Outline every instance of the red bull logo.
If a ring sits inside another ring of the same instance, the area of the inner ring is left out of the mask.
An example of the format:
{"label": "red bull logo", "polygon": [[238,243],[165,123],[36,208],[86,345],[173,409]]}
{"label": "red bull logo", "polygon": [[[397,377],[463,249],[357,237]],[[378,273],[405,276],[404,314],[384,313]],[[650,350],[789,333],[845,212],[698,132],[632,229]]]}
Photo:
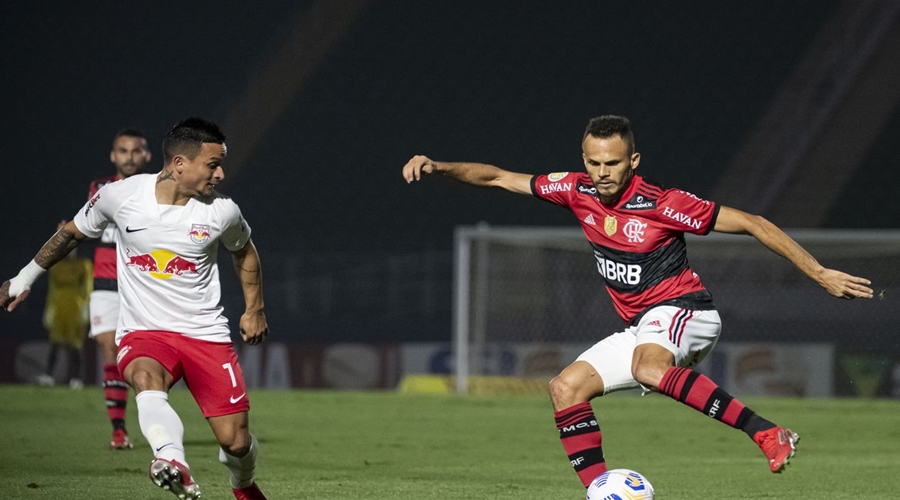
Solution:
{"label": "red bull logo", "polygon": [[180,276],[185,273],[197,274],[196,264],[176,255],[167,263],[163,271],[164,274],[173,274]]}
{"label": "red bull logo", "polygon": [[158,267],[155,258],[150,254],[139,254],[134,256],[129,255],[129,259],[126,263],[127,266],[132,266],[136,267],[143,272],[158,272]]}
{"label": "red bull logo", "polygon": [[174,276],[181,276],[185,274],[198,274],[197,263],[175,254],[171,251],[160,249],[144,254],[139,254],[131,255],[131,250],[126,248],[127,259],[126,266],[134,268],[142,272],[146,272],[151,276],[158,279],[169,279]]}
{"label": "red bull logo", "polygon": [[211,236],[210,231],[210,226],[202,224],[192,224],[191,231],[188,233],[192,241],[199,244],[206,242]]}

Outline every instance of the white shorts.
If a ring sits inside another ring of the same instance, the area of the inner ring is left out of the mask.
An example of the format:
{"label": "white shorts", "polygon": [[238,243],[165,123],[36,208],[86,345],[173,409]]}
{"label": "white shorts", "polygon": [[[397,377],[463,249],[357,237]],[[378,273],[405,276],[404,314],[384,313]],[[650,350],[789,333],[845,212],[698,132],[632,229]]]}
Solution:
{"label": "white shorts", "polygon": [[721,322],[718,312],[714,310],[693,310],[683,309],[673,306],[658,306],[647,312],[637,325],[629,327],[624,331],[613,334],[597,343],[581,354],[576,360],[589,362],[600,376],[605,387],[604,394],[639,387],[639,383],[632,376],[632,358],[636,346],[649,343],[660,345],[674,354],[676,366],[690,368],[696,366],[714,347],[721,332]]}
{"label": "white shorts", "polygon": [[100,334],[107,332],[114,332],[117,330],[119,314],[120,301],[118,292],[106,290],[97,290],[91,292],[89,304],[91,324],[89,337],[93,338]]}

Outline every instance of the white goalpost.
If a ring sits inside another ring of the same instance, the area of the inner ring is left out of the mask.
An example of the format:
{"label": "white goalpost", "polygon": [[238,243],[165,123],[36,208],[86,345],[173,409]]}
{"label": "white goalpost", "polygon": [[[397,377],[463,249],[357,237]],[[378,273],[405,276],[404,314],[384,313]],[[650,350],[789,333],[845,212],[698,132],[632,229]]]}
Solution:
{"label": "white goalpost", "polygon": [[[590,248],[579,227],[480,226],[458,226],[454,232],[453,311],[452,321],[455,386],[457,393],[468,393],[472,377],[550,378],[587,347],[626,326],[615,313]],[[686,235],[689,264],[710,291],[723,318],[723,338],[730,341],[825,342],[863,346],[876,350],[895,343],[898,327],[895,301],[900,301],[900,230],[790,230],[786,231],[825,266],[871,279],[876,299],[843,302],[830,296],[795,268],[750,237],[715,233],[702,237]]]}

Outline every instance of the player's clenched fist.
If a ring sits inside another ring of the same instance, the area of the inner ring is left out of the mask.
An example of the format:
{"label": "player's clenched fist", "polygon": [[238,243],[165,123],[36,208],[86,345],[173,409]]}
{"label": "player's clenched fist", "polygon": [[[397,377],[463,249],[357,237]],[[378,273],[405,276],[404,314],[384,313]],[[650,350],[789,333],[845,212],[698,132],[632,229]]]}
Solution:
{"label": "player's clenched fist", "polygon": [[9,291],[10,281],[4,281],[0,287],[0,305],[3,309],[7,309],[7,306],[12,302],[14,297],[10,297]]}
{"label": "player's clenched fist", "polygon": [[262,310],[254,313],[250,312],[246,312],[241,316],[240,323],[240,328],[239,332],[243,340],[250,345],[258,345],[265,341],[269,333],[266,316]]}
{"label": "player's clenched fist", "polygon": [[402,174],[407,183],[420,180],[423,174],[431,174],[438,170],[435,162],[427,157],[422,155],[417,155],[410,159],[403,168]]}

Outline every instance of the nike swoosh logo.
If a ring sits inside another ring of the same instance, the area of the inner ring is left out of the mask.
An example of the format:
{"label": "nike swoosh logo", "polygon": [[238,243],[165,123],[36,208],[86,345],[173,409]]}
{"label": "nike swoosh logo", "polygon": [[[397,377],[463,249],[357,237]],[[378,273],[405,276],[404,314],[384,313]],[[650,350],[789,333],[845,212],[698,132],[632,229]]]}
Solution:
{"label": "nike swoosh logo", "polygon": [[243,399],[246,394],[247,393],[242,393],[241,395],[236,398],[232,396],[231,398],[230,396],[230,403],[233,404],[234,404]]}
{"label": "nike swoosh logo", "polygon": [[158,452],[162,449],[167,446],[173,445],[173,443],[167,443],[157,448],[155,448],[155,451]]}
{"label": "nike swoosh logo", "polygon": [[133,229],[129,227],[126,227],[126,231],[127,233],[131,233],[141,231],[148,229],[147,227]]}

